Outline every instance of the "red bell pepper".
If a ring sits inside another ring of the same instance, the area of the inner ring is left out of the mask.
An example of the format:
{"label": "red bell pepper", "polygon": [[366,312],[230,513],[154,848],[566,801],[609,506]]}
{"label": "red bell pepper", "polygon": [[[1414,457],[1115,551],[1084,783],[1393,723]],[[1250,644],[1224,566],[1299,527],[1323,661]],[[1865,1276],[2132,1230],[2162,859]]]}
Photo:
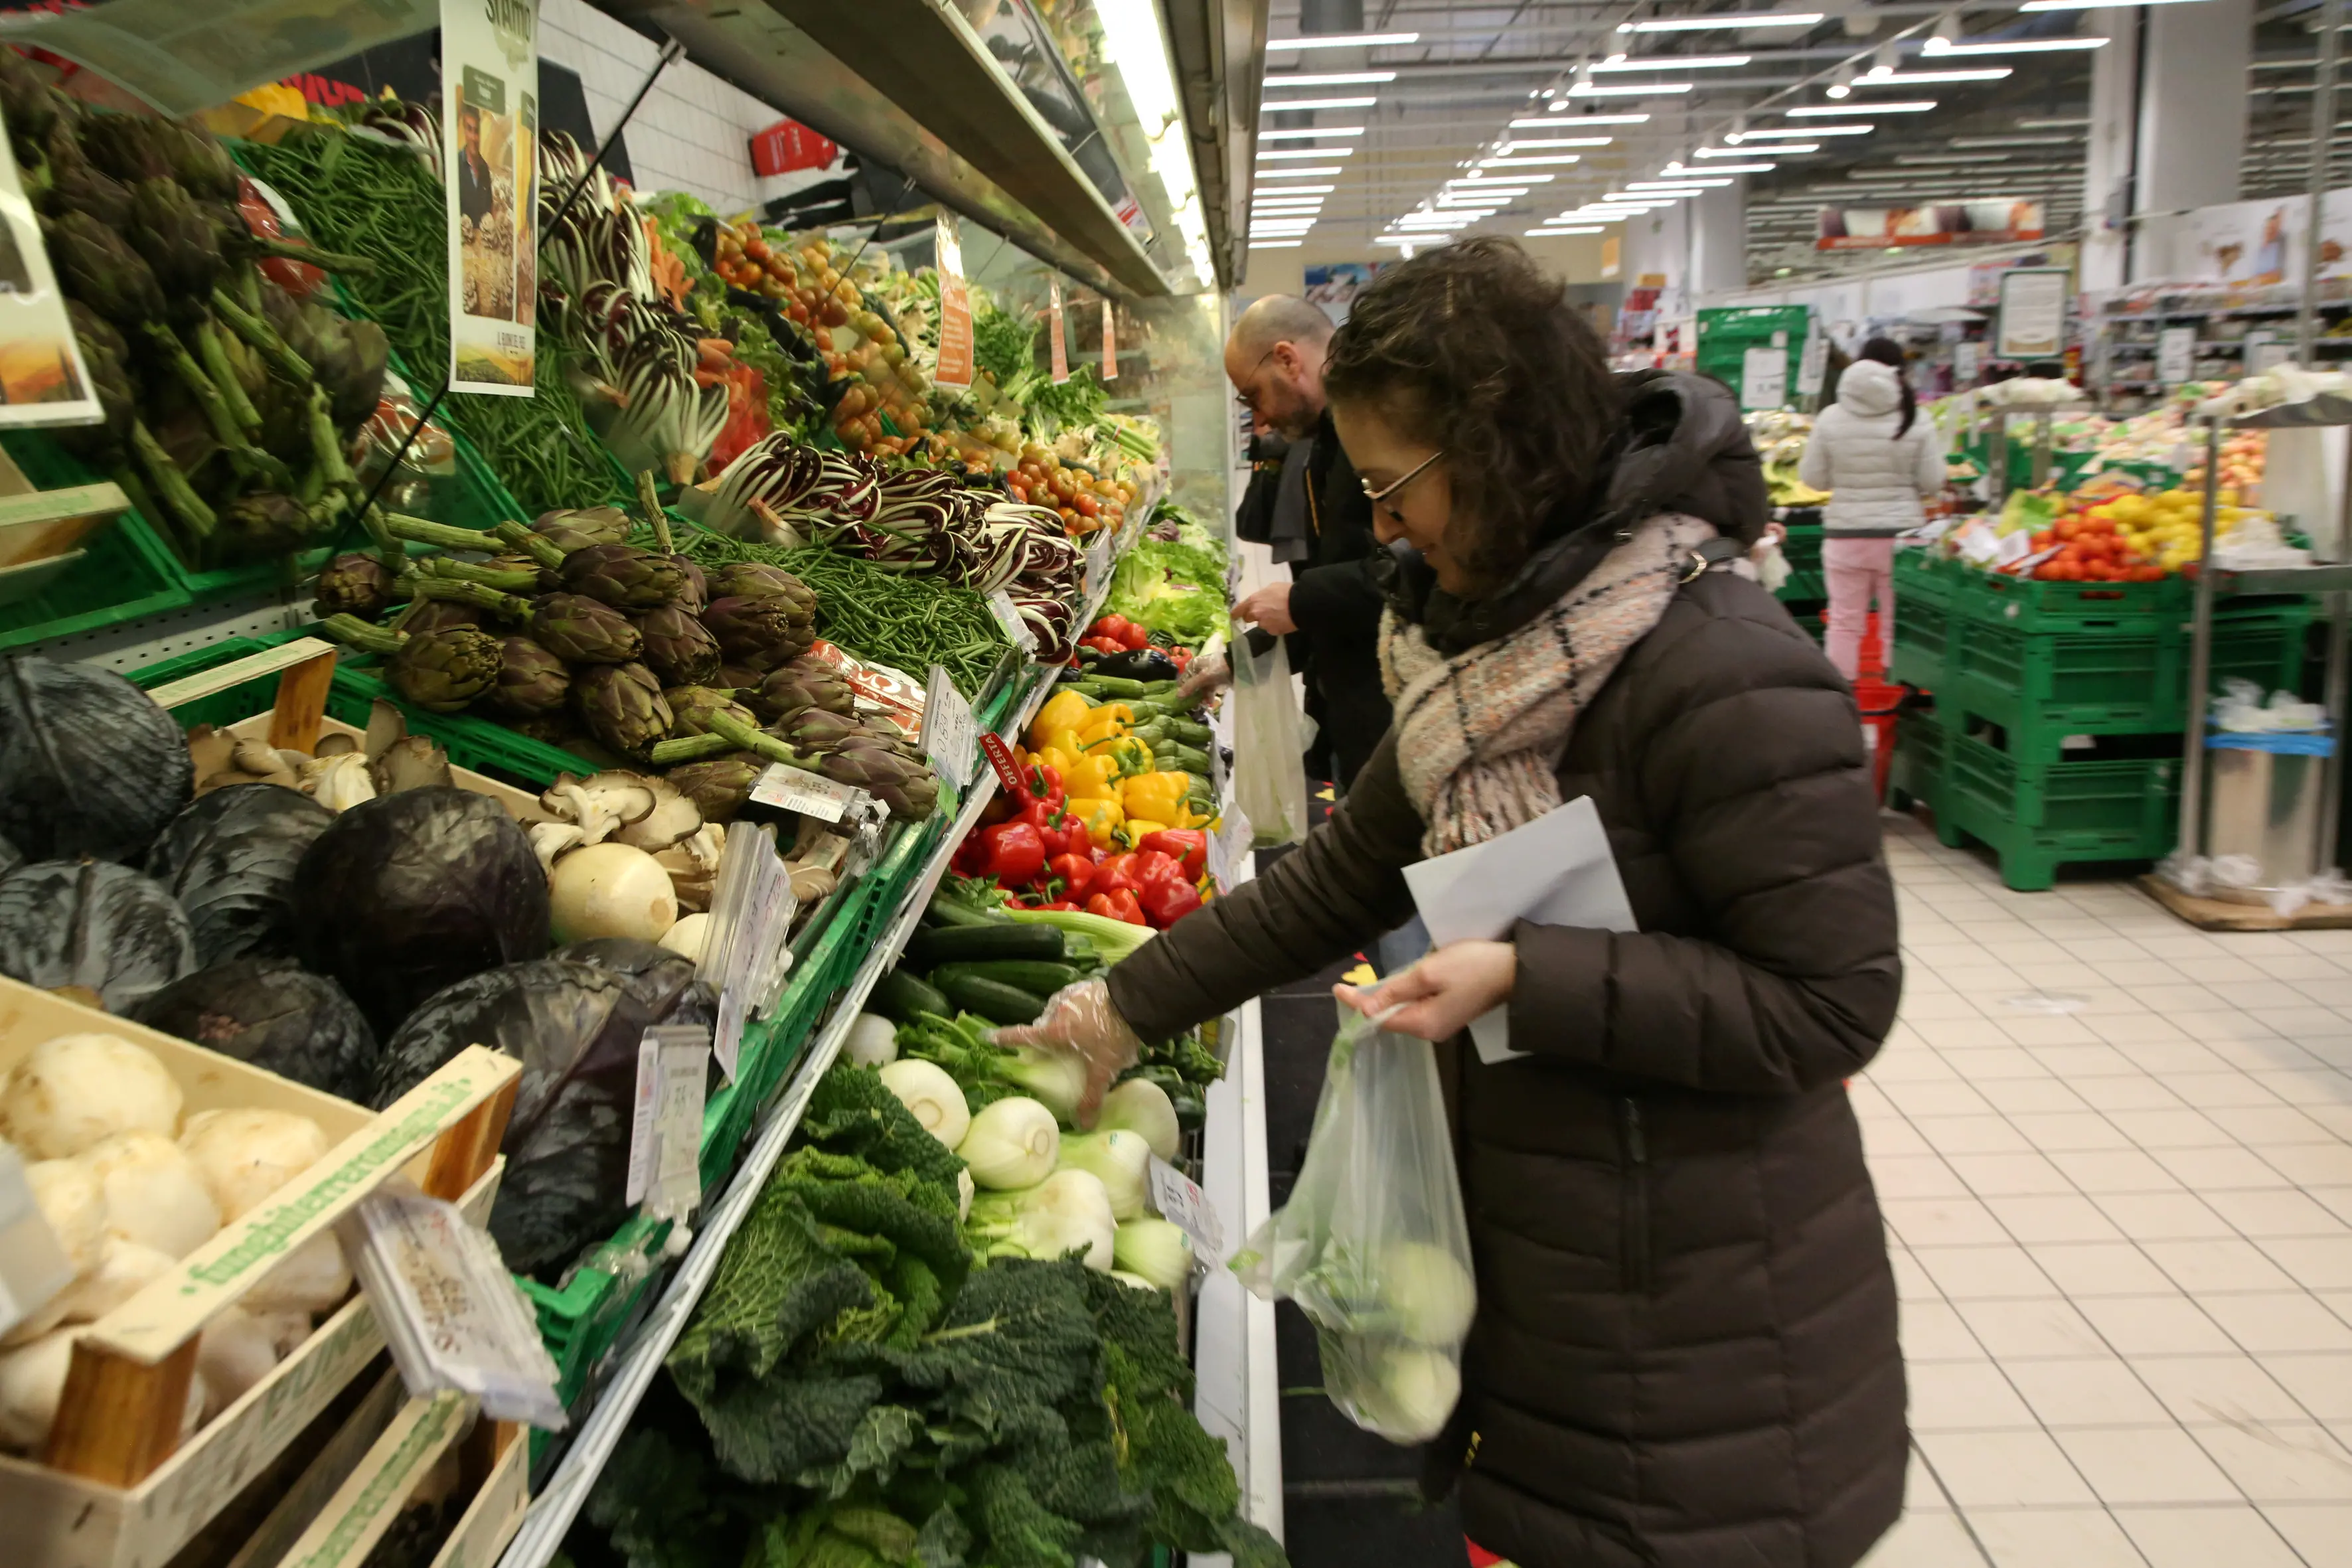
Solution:
{"label": "red bell pepper", "polygon": [[1140,884],[1134,874],[1133,866],[1136,857],[1130,853],[1120,853],[1106,857],[1097,866],[1089,888],[1093,893],[1108,894],[1122,890],[1139,893]]}
{"label": "red bell pepper", "polygon": [[1147,847],[1135,855],[1130,870],[1139,892],[1148,895],[1170,880],[1186,880],[1180,861],[1168,854]]}
{"label": "red bell pepper", "polygon": [[1086,912],[1139,925],[1149,923],[1133,889],[1126,888],[1114,894],[1094,893],[1086,900]]}
{"label": "red bell pepper", "polygon": [[1206,866],[1206,834],[1197,829],[1166,829],[1148,835],[1139,842],[1139,850],[1161,853],[1178,860],[1186,878],[1196,879],[1205,873]]}
{"label": "red bell pepper", "polygon": [[1093,637],[1082,640],[1079,646],[1083,647],[1108,655],[1114,655],[1127,650],[1122,643],[1107,637]]}
{"label": "red bell pepper", "polygon": [[1030,823],[1018,820],[983,830],[980,836],[988,851],[983,873],[995,879],[1002,888],[1011,889],[1024,887],[1034,881],[1044,868],[1046,857],[1040,831]]}
{"label": "red bell pepper", "polygon": [[1174,878],[1145,891],[1142,901],[1149,922],[1155,928],[1164,930],[1184,916],[1200,908],[1202,901],[1197,889],[1188,881]]}
{"label": "red bell pepper", "polygon": [[1064,888],[1063,898],[1075,900],[1084,899],[1094,878],[1096,868],[1091,859],[1086,857],[1065,852],[1055,856],[1048,861],[1047,868],[1049,875],[1061,880]]}
{"label": "red bell pepper", "polygon": [[951,868],[957,875],[976,878],[985,875],[989,858],[988,848],[980,831],[975,831],[965,838],[956,850],[950,863]]}

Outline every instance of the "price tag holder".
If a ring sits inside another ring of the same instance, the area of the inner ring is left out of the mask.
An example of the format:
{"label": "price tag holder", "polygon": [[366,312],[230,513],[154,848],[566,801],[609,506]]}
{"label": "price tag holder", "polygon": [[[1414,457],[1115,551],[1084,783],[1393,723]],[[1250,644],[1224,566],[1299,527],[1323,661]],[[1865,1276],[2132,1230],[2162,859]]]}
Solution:
{"label": "price tag holder", "polygon": [[785,863],[777,851],[772,824],[743,824],[729,831],[713,900],[711,929],[703,961],[698,966],[701,977],[718,988],[719,998],[712,1050],[731,1083],[745,1023],[768,999],[780,973],[778,965],[797,905]]}
{"label": "price tag holder", "polygon": [[539,1334],[536,1319],[488,1233],[469,1224],[456,1205],[426,1196],[404,1182],[369,1196],[337,1224],[338,1238],[384,1334],[405,1386],[417,1398],[452,1391],[478,1399],[485,1415],[554,1431],[564,1428],[566,1416],[555,1389],[557,1371]]}
{"label": "price tag holder", "polygon": [[772,763],[750,790],[751,799],[774,807],[811,816],[828,823],[838,823],[848,814],[863,792],[855,787],[788,764]]}
{"label": "price tag holder", "polygon": [[14,1147],[0,1142],[0,1332],[6,1330],[48,1303],[74,1279],[77,1271],[37,1205],[21,1156]]}
{"label": "price tag holder", "polygon": [[1000,784],[1008,794],[1017,794],[1024,786],[1024,782],[1009,746],[1001,737],[992,732],[983,732],[979,739],[980,748],[996,775]]}
{"label": "price tag holder", "polygon": [[1114,540],[1108,529],[1097,529],[1087,550],[1085,569],[1087,594],[1091,596],[1100,594],[1108,581],[1111,573]]}
{"label": "price tag holder", "polygon": [[2190,380],[2197,336],[2194,327],[2164,328],[2158,333],[2157,374],[2159,382],[2166,384],[2177,384]]}
{"label": "price tag holder", "polygon": [[1205,846],[1206,868],[1217,892],[1222,896],[1229,891],[1232,884],[1231,863],[1224,836],[1221,833],[1213,833],[1206,836]]}
{"label": "price tag holder", "polygon": [[1196,1258],[1212,1262],[1223,1257],[1223,1232],[1215,1214],[1202,1187],[1155,1154],[1149,1159],[1148,1180],[1151,1207],[1163,1218],[1180,1227],[1192,1239]]}
{"label": "price tag holder", "polygon": [[1034,656],[1038,647],[1036,637],[1008,592],[1000,587],[986,597],[989,607],[1009,640],[1024,652]]}
{"label": "price tag holder", "polygon": [[923,745],[943,779],[960,793],[967,787],[974,772],[974,749],[977,723],[970,706],[942,666],[933,664],[929,670],[922,727]]}
{"label": "price tag holder", "polygon": [[652,1217],[684,1221],[700,1202],[698,1158],[713,1033],[707,1026],[665,1026],[647,1030],[640,1041],[631,1152],[625,1199]]}

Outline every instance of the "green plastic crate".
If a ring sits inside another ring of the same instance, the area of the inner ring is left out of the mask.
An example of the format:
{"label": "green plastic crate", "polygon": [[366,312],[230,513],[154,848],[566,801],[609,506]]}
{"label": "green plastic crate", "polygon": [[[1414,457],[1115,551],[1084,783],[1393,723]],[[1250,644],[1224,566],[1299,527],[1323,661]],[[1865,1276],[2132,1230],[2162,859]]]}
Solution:
{"label": "green plastic crate", "polygon": [[[1789,522],[1780,545],[1781,552],[1793,573],[1819,573],[1822,569],[1825,529],[1819,523]],[[1806,515],[1819,517],[1817,509],[1802,509]]]}
{"label": "green plastic crate", "polygon": [[1773,593],[1783,604],[1791,605],[1817,605],[1826,602],[1825,575],[1818,569],[1792,568],[1785,582]]}
{"label": "green plastic crate", "polygon": [[467,713],[436,714],[399,701],[372,662],[355,667],[339,662],[336,677],[336,691],[353,694],[361,717],[353,719],[330,700],[337,717],[363,725],[367,706],[377,698],[398,702],[412,731],[431,735],[444,746],[456,764],[537,789],[551,784],[560,773],[585,774],[598,771],[599,763],[551,744],[536,741],[489,719]]}
{"label": "green plastic crate", "polygon": [[1941,811],[1948,735],[1932,710],[1919,709],[1902,711],[1897,717],[1895,748],[1889,765],[1888,805],[1900,811],[1913,802],[1925,803],[1931,810]]}
{"label": "green plastic crate", "polygon": [[2122,631],[2177,624],[2187,614],[2192,589],[2188,580],[2175,575],[2154,583],[2073,583],[2024,578],[1955,566],[1961,573],[1951,604],[1956,616],[2004,623],[2022,631]]}
{"label": "green plastic crate", "polygon": [[1894,552],[1891,573],[1895,590],[1906,612],[1913,602],[1947,606],[1960,588],[1960,573],[1970,570],[1943,557],[1931,548],[1898,546]]}
{"label": "green plastic crate", "polygon": [[2000,858],[2004,883],[2015,890],[2040,890],[2053,885],[2058,865],[2074,862],[2156,859],[2171,850],[2177,837],[2180,758],[2174,754],[2123,755],[2105,751],[2049,763],[2025,762],[1958,729],[1947,729],[1948,762],[1937,816],[1939,838],[1953,846],[1972,836],[1992,847]]}
{"label": "green plastic crate", "polygon": [[1889,661],[1891,680],[1929,691],[1941,690],[1948,684],[1951,624],[1948,603],[1932,599],[1915,599],[1907,595],[1898,579],[1894,646]]}
{"label": "green plastic crate", "polygon": [[79,543],[84,556],[37,594],[0,607],[0,652],[21,648],[58,638],[79,635],[187,606],[191,601],[171,553],[137,513],[128,511],[88,533]]}

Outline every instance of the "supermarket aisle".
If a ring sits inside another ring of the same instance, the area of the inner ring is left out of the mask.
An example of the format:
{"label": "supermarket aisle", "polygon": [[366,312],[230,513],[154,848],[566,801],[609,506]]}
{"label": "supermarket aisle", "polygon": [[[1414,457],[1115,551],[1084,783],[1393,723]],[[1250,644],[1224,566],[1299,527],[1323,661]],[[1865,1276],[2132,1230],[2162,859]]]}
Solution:
{"label": "supermarket aisle", "polygon": [[1986,863],[1890,815],[1888,852],[1898,881],[1908,971],[1902,1020],[1878,1063],[1853,1085],[1900,1282],[1916,1447],[1907,1519],[1868,1562],[1872,1568],[2319,1568],[2352,1559],[2352,932],[2219,937],[2188,929],[2122,883],[2070,883],[2048,893],[2011,894]]}

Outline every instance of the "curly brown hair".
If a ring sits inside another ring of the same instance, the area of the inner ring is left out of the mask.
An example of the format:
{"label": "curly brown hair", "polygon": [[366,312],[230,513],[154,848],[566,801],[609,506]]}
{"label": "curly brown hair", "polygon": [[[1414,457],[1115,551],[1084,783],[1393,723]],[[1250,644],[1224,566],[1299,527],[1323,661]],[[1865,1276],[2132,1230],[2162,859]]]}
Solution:
{"label": "curly brown hair", "polygon": [[1475,574],[1499,582],[1528,558],[1549,515],[1594,494],[1620,422],[1620,403],[1601,342],[1567,299],[1560,279],[1546,275],[1515,241],[1482,236],[1424,252],[1383,270],[1360,296],[1331,342],[1324,370],[1326,395],[1335,402],[1370,402],[1414,437],[1445,451],[1457,517],[1475,522],[1466,537],[1447,546]]}

